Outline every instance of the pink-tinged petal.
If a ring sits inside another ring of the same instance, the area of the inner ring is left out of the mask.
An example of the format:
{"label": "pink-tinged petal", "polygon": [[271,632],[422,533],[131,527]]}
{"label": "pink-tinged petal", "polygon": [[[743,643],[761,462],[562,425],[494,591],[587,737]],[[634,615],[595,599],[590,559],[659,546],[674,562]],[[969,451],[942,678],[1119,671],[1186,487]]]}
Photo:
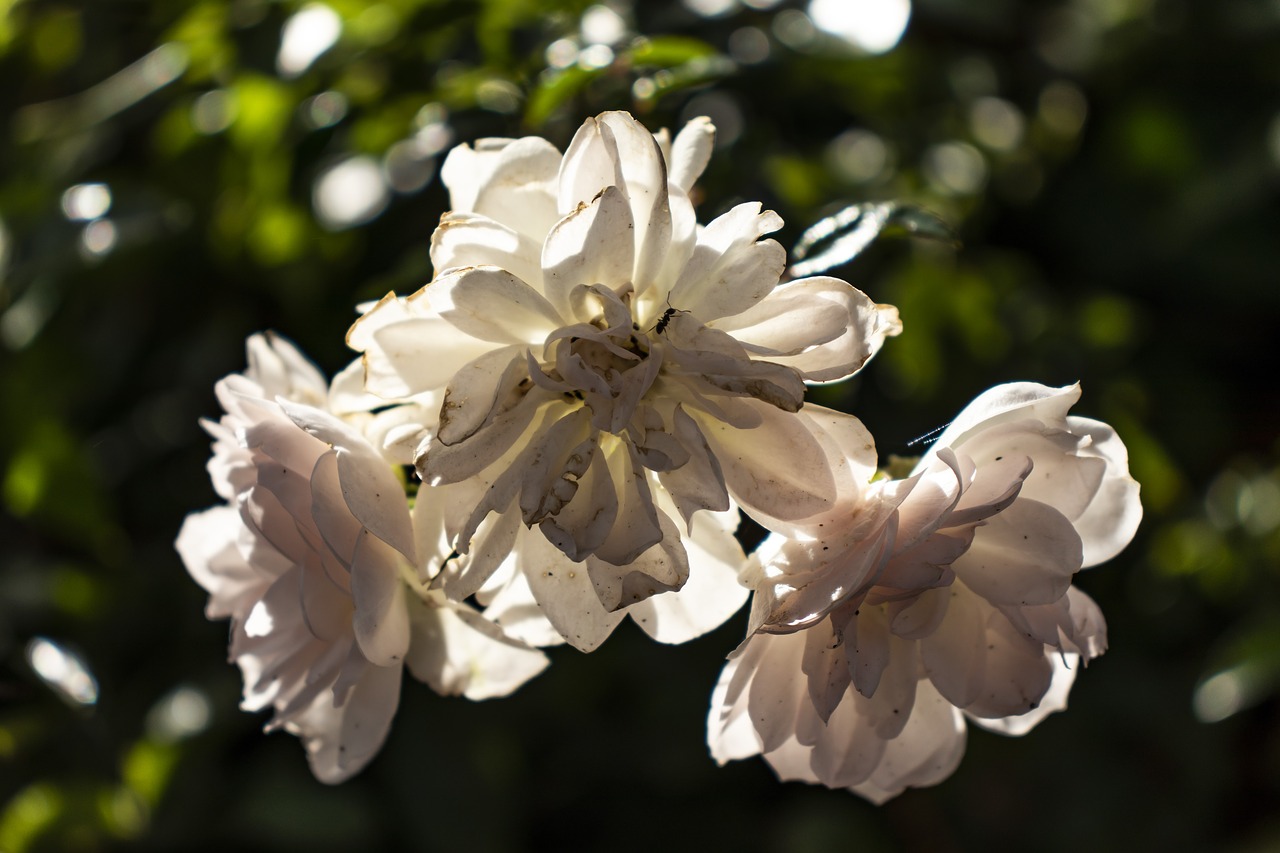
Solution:
{"label": "pink-tinged petal", "polygon": [[707,723],[707,744],[713,758],[719,765],[760,754],[761,744],[748,709],[749,686],[765,648],[764,643],[753,642],[754,638],[749,638],[739,650],[730,656],[718,679],[712,694]]}
{"label": "pink-tinged petal", "polygon": [[1034,469],[1026,478],[1021,495],[1051,505],[1071,521],[1079,517],[1089,505],[1099,488],[1107,466],[1102,460],[1080,455],[1082,439],[1066,431],[1047,427],[1036,420],[1002,424],[977,432],[965,443],[962,452],[973,458],[981,470],[994,464],[1005,462],[1011,457],[1026,457],[1034,463]]}
{"label": "pink-tinged petal", "polygon": [[802,670],[807,678],[809,698],[814,710],[824,724],[829,723],[832,714],[843,699],[850,684],[850,666],[846,658],[847,648],[833,631],[831,620],[827,619],[802,632],[805,637],[805,649],[801,664]]}
{"label": "pink-tinged petal", "polygon": [[444,215],[432,236],[430,254],[435,273],[438,278],[460,268],[488,265],[500,267],[538,291],[542,291],[541,243],[503,224],[478,214],[452,212]]}
{"label": "pink-tinged petal", "polygon": [[899,736],[887,742],[884,753],[875,770],[866,781],[850,787],[851,791],[877,804],[881,804],[903,792],[907,787],[923,787],[940,783],[954,772],[963,756],[966,738],[963,716],[925,680],[920,682],[911,718]]}
{"label": "pink-tinged petal", "polygon": [[305,536],[312,531],[321,538],[323,545],[316,550],[330,550],[341,565],[349,572],[357,541],[364,527],[353,515],[342,493],[337,454],[330,452],[320,457],[310,477],[311,495],[311,523],[303,528]]}
{"label": "pink-tinged petal", "polygon": [[675,437],[688,454],[688,462],[677,469],[660,472],[658,479],[673,501],[681,517],[685,520],[687,529],[692,529],[694,514],[700,510],[719,512],[729,509],[730,501],[719,461],[712,452],[705,437],[694,419],[685,412],[682,406],[677,405],[672,418]]}
{"label": "pink-tinged petal", "polygon": [[786,264],[786,251],[774,240],[760,238],[782,227],[782,220],[772,211],[760,213],[760,204],[752,202],[739,205],[711,222],[699,235],[691,256],[671,290],[669,300],[672,307],[689,312],[704,323],[739,314],[757,303],[774,289]]}
{"label": "pink-tinged petal", "polygon": [[951,592],[949,588],[931,588],[924,591],[915,598],[886,604],[890,618],[890,629],[898,637],[914,640],[922,639],[933,634],[947,615]]}
{"label": "pink-tinged petal", "polygon": [[[983,521],[1005,510],[1021,495],[1025,496],[1024,485],[1033,468],[1033,461],[1028,457],[1014,452],[985,458],[977,462],[974,478],[962,495],[955,508],[945,519],[945,525],[950,529]],[[938,452],[940,456],[953,453],[948,447]],[[965,447],[966,461],[975,461],[969,455]]]}
{"label": "pink-tinged petal", "polygon": [[1113,429],[1104,423],[1084,418],[1071,417],[1066,420],[1073,434],[1088,436],[1089,443],[1083,452],[1104,462],[1106,470],[1094,499],[1080,516],[1074,519],[1074,524],[1083,542],[1083,566],[1089,567],[1111,559],[1131,541],[1143,516],[1143,510],[1139,497],[1139,484],[1130,476],[1127,450]]}
{"label": "pink-tinged petal", "polygon": [[[546,617],[533,596],[524,573],[517,568],[516,551],[475,598],[483,608],[483,617],[501,627],[504,633],[512,639],[532,647],[541,648],[565,644],[565,640]],[[525,532],[521,535],[535,536],[539,534]]]}
{"label": "pink-tinged petal", "polygon": [[341,707],[334,707],[330,695],[320,695],[308,710],[286,724],[287,729],[301,738],[313,773],[319,781],[329,784],[337,784],[346,780],[364,768],[380,749],[385,740],[398,705],[402,666],[369,666],[354,687]]}
{"label": "pink-tinged petal", "polygon": [[987,718],[967,714],[970,721],[989,731],[1010,736],[1022,736],[1030,731],[1051,713],[1066,710],[1070,689],[1082,664],[1077,655],[1066,656],[1053,651],[1046,653],[1047,663],[1052,669],[1052,682],[1035,709],[1022,714],[998,718]]}
{"label": "pink-tinged petal", "polygon": [[673,521],[663,512],[656,512],[662,539],[624,564],[616,565],[594,556],[587,557],[585,565],[602,604],[609,610],[618,610],[645,600],[662,593],[680,590],[689,576],[689,560],[678,530]]}
{"label": "pink-tinged petal", "polygon": [[1087,666],[1088,661],[1103,654],[1108,649],[1107,630],[1105,620],[1099,607],[1086,593],[1073,586],[1068,592],[1070,626],[1064,630],[1064,647],[1066,651],[1079,654]]}
{"label": "pink-tinged petal", "polygon": [[466,267],[436,279],[424,290],[433,310],[458,329],[475,338],[499,344],[539,345],[564,322],[560,314],[542,294],[510,272],[495,266]]}
{"label": "pink-tinged petal", "polygon": [[192,578],[211,595],[204,613],[209,620],[234,616],[244,619],[255,601],[277,575],[261,573],[242,557],[236,543],[244,527],[240,514],[234,507],[220,506],[186,516],[175,544],[177,550]]}
{"label": "pink-tinged petal", "polygon": [[[869,697],[875,694],[885,669],[889,666],[892,635],[889,630],[888,615],[883,607],[864,605],[855,614],[844,631],[844,652],[847,657],[847,672],[855,689],[864,696]],[[898,661],[899,667],[908,665],[906,661]],[[910,671],[914,667],[907,666]]]}
{"label": "pink-tinged petal", "polygon": [[[336,455],[342,497],[351,513],[365,528],[400,552],[412,565],[415,561],[412,525],[403,487],[384,458],[356,432],[340,420],[326,412],[280,400],[281,406],[297,426],[333,448]],[[313,501],[317,489],[313,483]]]}
{"label": "pink-tinged petal", "polygon": [[470,437],[493,418],[495,411],[529,374],[526,359],[527,351],[513,345],[493,350],[462,367],[449,383],[443,398],[436,437],[440,444],[454,445]]}
{"label": "pink-tinged petal", "polygon": [[520,561],[531,591],[546,617],[567,642],[583,652],[590,652],[604,641],[624,616],[623,612],[610,612],[601,603],[584,566],[571,561],[540,534],[531,533],[519,536]]}
{"label": "pink-tinged petal", "polygon": [[738,572],[746,558],[734,534],[738,520],[737,509],[726,512],[701,514],[692,521],[690,535],[683,539],[690,567],[688,579],[678,591],[663,593],[627,608],[627,613],[651,637],[661,643],[678,644],[692,640],[720,626],[742,607],[751,592],[739,581]]}
{"label": "pink-tinged petal", "polygon": [[[920,683],[918,642],[891,635],[888,638],[889,664],[882,670],[874,695],[858,696],[859,710],[877,737],[887,741],[899,736],[910,720],[915,704]],[[851,671],[854,663],[850,660]]]}
{"label": "pink-tinged petal", "polygon": [[[582,206],[574,210],[552,228],[543,245],[541,259],[545,292],[548,300],[566,317],[575,317],[571,295],[579,285],[602,284],[610,288],[620,288],[632,281],[635,262],[635,223],[625,195],[618,187],[607,186]],[[590,321],[590,316],[578,316],[579,320]]]}
{"label": "pink-tinged petal", "polygon": [[413,675],[441,695],[461,695],[475,701],[508,695],[546,668],[549,662],[544,654],[506,637],[500,628],[465,606],[443,601],[423,601],[415,596],[409,601],[413,636],[406,664]]}
{"label": "pink-tinged petal", "polygon": [[1050,685],[1053,675],[1053,665],[1043,645],[1025,637],[997,610],[991,609],[987,615],[986,626],[987,648],[982,687],[976,700],[962,709],[972,717],[999,718],[1031,711],[1037,708]]}
{"label": "pink-tinged petal", "polygon": [[699,417],[699,424],[719,462],[732,497],[750,514],[767,527],[781,523],[800,521],[829,509],[836,499],[836,487],[826,454],[804,420],[762,403],[747,399],[736,402],[743,408],[753,411],[761,417],[760,426],[750,430],[739,430],[719,420]]}
{"label": "pink-tinged petal", "polygon": [[[810,765],[820,783],[831,788],[848,787],[866,779],[879,763],[885,749],[885,742],[871,732],[862,713],[862,707],[868,700],[850,691],[845,701],[836,709],[827,725],[818,729],[810,742]],[[771,766],[774,762],[772,755],[765,755]],[[801,737],[799,741],[805,744],[805,738]]]}
{"label": "pink-tinged petal", "polygon": [[676,136],[671,146],[668,171],[670,183],[686,191],[692,188],[707,166],[714,146],[715,136],[715,129],[710,119],[704,116],[700,116],[688,121]]}
{"label": "pink-tinged petal", "polygon": [[[308,475],[318,457],[329,450],[325,445],[280,415],[281,409],[275,404],[270,404],[275,411],[274,417],[268,417],[246,426],[243,432],[243,441],[246,448],[256,452],[254,460],[259,469],[259,483],[263,482],[262,474],[269,473],[274,477],[278,466],[269,463],[278,463],[284,470],[279,471],[279,477],[283,478],[290,474]],[[295,504],[282,492],[280,498],[292,511],[301,509],[305,504]]]}
{"label": "pink-tinged petal", "polygon": [[946,589],[937,591],[949,597],[945,616],[934,632],[920,640],[921,660],[924,672],[943,696],[952,704],[964,708],[978,699],[983,686],[987,654],[987,637],[985,627],[988,611],[981,599],[962,584],[957,583]]}
{"label": "pink-tinged petal", "polygon": [[[960,448],[977,432],[1008,422],[1024,420],[1037,420],[1050,425],[1062,423],[1069,409],[1079,399],[1080,389],[1078,385],[1056,388],[1028,382],[1019,382],[996,386],[982,393],[960,412],[933,444],[933,448],[951,447]],[[926,468],[933,454],[932,450],[921,461],[916,471]]]}
{"label": "pink-tinged petal", "polygon": [[771,752],[784,744],[795,733],[798,713],[809,704],[807,680],[801,667],[806,642],[803,633],[785,635],[757,634],[747,642],[764,648],[750,685],[748,697],[749,712],[765,753]]}
{"label": "pink-tinged petal", "polygon": [[977,530],[970,548],[952,564],[953,571],[977,594],[996,604],[1025,605],[1048,604],[1064,596],[1081,564],[1081,546],[1079,537],[1070,523],[1056,509],[1036,501],[1020,498]]}
{"label": "pink-tinged petal", "polygon": [[406,587],[400,576],[400,565],[404,558],[383,541],[366,531],[361,536],[357,544],[351,572],[351,592],[355,607],[352,623],[353,631],[363,653],[376,666],[389,666],[402,661],[408,649],[410,637]]}
{"label": "pink-tinged petal", "polygon": [[349,639],[351,631],[352,601],[350,593],[333,582],[322,569],[316,567],[299,573],[299,595],[302,617],[310,633],[322,642],[337,643],[344,639]]}
{"label": "pink-tinged petal", "polygon": [[561,160],[559,151],[547,141],[537,137],[525,137],[513,141],[501,150],[493,171],[478,189],[472,210],[508,226],[535,241],[541,240],[549,228],[558,218],[555,190],[555,181]]}

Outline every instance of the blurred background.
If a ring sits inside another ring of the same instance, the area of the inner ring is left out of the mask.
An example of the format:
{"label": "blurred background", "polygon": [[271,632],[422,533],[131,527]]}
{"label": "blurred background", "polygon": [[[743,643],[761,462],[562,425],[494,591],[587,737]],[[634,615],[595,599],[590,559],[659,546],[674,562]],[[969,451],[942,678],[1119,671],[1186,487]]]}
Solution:
{"label": "blurred background", "polygon": [[[1280,850],[1280,241],[1280,4],[1271,0],[644,0],[359,0],[0,0],[0,787],[0,850],[707,849]],[[746,614],[687,647],[659,647],[628,625],[591,656],[557,648],[550,670],[509,699],[480,704],[438,697],[409,679],[389,742],[365,773],[336,789],[313,781],[296,738],[259,732],[266,716],[239,712],[239,673],[225,661],[226,624],[203,620],[204,597],[171,548],[184,514],[214,504],[199,417],[217,415],[213,381],[244,366],[244,336],[269,327],[295,340],[330,375],[352,358],[342,340],[357,303],[429,281],[428,237],[447,203],[437,170],[450,145],[484,136],[543,135],[562,148],[586,115],[628,109],[654,129],[708,114],[720,132],[697,202],[702,222],[742,200],[761,200],[787,220],[782,244],[847,204],[897,199],[938,213],[964,244],[886,238],[834,273],[901,311],[906,328],[855,382],[813,390],[811,399],[861,416],[886,456],[943,423],[989,385],[1017,379],[1085,386],[1079,413],[1111,422],[1128,445],[1147,517],[1123,556],[1077,578],[1107,614],[1112,649],[1076,683],[1070,709],[1019,740],[971,731],[966,759],[951,780],[876,808],[845,792],[780,783],[759,759],[716,768],[703,745],[707,700],[725,654],[741,639]]]}

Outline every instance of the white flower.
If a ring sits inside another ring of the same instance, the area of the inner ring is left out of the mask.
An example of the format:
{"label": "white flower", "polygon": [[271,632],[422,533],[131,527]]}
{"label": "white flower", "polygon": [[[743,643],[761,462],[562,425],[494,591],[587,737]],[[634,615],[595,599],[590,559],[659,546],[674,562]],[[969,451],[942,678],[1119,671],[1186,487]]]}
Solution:
{"label": "white flower", "polygon": [[[801,407],[806,382],[836,381],[856,371],[899,326],[894,308],[878,306],[845,282],[823,276],[779,284],[786,253],[765,235],[782,227],[778,216],[753,203],[739,205],[704,228],[697,226],[687,193],[711,155],[713,129],[704,118],[690,123],[672,143],[656,138],[626,113],[606,113],[585,123],[563,156],[543,139],[491,140],[453,150],[442,169],[455,209],[444,216],[431,242],[436,279],[407,299],[389,295],[355,322],[347,341],[363,354],[366,390],[386,400],[439,394],[441,411],[415,456],[425,483],[454,488],[446,539],[461,555],[482,549],[493,557],[461,562],[471,591],[485,585],[514,542],[531,593],[563,636],[575,643],[580,627],[568,614],[594,594],[602,607],[593,617],[597,637],[617,610],[685,585],[689,575],[688,547],[697,511],[726,512],[735,503],[769,528],[786,531],[830,509],[852,485],[842,460],[831,457]],[[545,573],[546,547],[516,532],[517,521],[538,531],[567,560],[553,576]]]}
{"label": "white flower", "polygon": [[216,440],[210,468],[216,488],[228,503],[188,517],[175,543],[190,573],[210,594],[207,616],[233,619],[230,655],[244,674],[244,709],[274,708],[269,728],[282,728],[302,737],[314,775],[326,782],[340,782],[361,769],[380,748],[397,707],[403,665],[440,692],[479,699],[508,694],[547,665],[544,655],[511,640],[473,611],[423,587],[413,570],[419,561],[414,524],[403,487],[392,467],[360,433],[324,409],[329,393],[321,376],[290,344],[279,338],[253,336],[248,340],[249,370],[218,382],[217,393],[226,413],[220,422],[204,424]]}
{"label": "white flower", "polygon": [[816,540],[773,538],[761,551],[763,566],[749,637],[724,669],[714,695],[709,723],[709,746],[719,762],[761,753],[781,777],[847,788],[879,803],[910,787],[936,784],[954,771],[964,751],[966,717],[984,727],[1010,734],[1024,734],[1052,711],[1062,710],[1078,667],[1106,649],[1105,625],[1096,604],[1070,584],[1075,571],[1111,558],[1132,538],[1141,516],[1137,485],[1128,474],[1126,451],[1111,427],[1066,413],[1079,396],[1079,386],[1056,389],[1024,382],[995,388],[976,399],[948,428],[906,481],[880,481],[849,511],[845,529]]}

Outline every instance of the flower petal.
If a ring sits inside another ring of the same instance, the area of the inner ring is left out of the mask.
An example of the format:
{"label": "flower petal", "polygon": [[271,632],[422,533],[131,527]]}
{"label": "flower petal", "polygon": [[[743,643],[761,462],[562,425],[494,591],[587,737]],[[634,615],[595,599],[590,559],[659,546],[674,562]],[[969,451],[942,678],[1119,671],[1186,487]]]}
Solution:
{"label": "flower petal", "polygon": [[[630,207],[621,189],[607,185],[587,203],[574,210],[552,228],[543,245],[541,260],[546,297],[566,318],[575,316],[571,294],[580,285],[602,284],[617,290],[632,281],[635,262],[635,225]],[[579,320],[590,322],[594,317],[579,316]]]}
{"label": "flower petal", "polygon": [[492,343],[538,345],[565,322],[560,314],[542,294],[510,272],[495,266],[479,266],[460,269],[436,279],[424,291],[432,309],[456,328],[475,338]]}
{"label": "flower petal", "polygon": [[413,675],[441,695],[461,695],[475,701],[508,695],[545,669],[549,662],[544,654],[506,637],[498,627],[463,605],[454,605],[446,601],[426,602],[414,596],[410,602],[413,638],[406,662]]}
{"label": "flower petal", "polygon": [[432,235],[430,255],[435,274],[439,277],[459,268],[492,265],[506,270],[538,291],[542,292],[541,243],[502,224],[479,214],[451,212],[444,215]]}
{"label": "flower petal", "polygon": [[1070,522],[1055,509],[1037,501],[1020,498],[1005,510],[989,519],[976,533],[968,551],[954,561],[952,569],[974,592],[993,603],[1019,605],[1049,604],[1065,595],[1075,573],[1081,566],[1081,542]]}
{"label": "flower petal", "polygon": [[786,251],[774,240],[762,240],[763,235],[782,228],[782,220],[772,211],[761,213],[761,204],[753,202],[739,205],[711,222],[698,236],[693,253],[670,292],[668,300],[672,307],[689,312],[704,323],[741,313],[761,300],[776,287],[786,263]]}
{"label": "flower petal", "polygon": [[567,642],[583,652],[590,652],[604,641],[624,616],[622,611],[611,612],[602,605],[585,568],[571,561],[540,534],[535,532],[522,532],[517,543],[520,561],[531,591],[546,617]]}
{"label": "flower petal", "polygon": [[327,784],[336,784],[344,781],[363,769],[382,747],[398,706],[402,666],[368,666],[341,707],[334,707],[332,697],[326,694],[319,696],[307,711],[286,724],[287,729],[300,737],[306,750],[310,767],[317,779]]}
{"label": "flower petal", "polygon": [[399,565],[403,558],[381,539],[365,531],[357,542],[351,573],[351,592],[355,607],[351,625],[361,650],[370,662],[378,666],[389,666],[402,661],[408,649],[410,636],[405,584],[400,578]]}

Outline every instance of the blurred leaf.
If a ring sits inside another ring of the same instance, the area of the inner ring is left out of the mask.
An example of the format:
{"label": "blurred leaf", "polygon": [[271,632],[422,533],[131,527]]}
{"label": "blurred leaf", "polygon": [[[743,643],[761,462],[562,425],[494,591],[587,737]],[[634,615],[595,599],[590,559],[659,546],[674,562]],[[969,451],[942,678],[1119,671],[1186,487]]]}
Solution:
{"label": "blurred leaf", "polygon": [[560,108],[565,105],[603,73],[605,69],[589,69],[576,65],[564,69],[544,71],[529,98],[524,117],[525,124],[532,128],[540,128]]}
{"label": "blurred leaf", "polygon": [[792,250],[793,263],[789,271],[790,276],[798,278],[824,272],[853,260],[878,237],[898,231],[914,236],[942,241],[958,247],[959,242],[954,233],[941,218],[920,208],[896,202],[854,204],[820,220],[805,231]]}

